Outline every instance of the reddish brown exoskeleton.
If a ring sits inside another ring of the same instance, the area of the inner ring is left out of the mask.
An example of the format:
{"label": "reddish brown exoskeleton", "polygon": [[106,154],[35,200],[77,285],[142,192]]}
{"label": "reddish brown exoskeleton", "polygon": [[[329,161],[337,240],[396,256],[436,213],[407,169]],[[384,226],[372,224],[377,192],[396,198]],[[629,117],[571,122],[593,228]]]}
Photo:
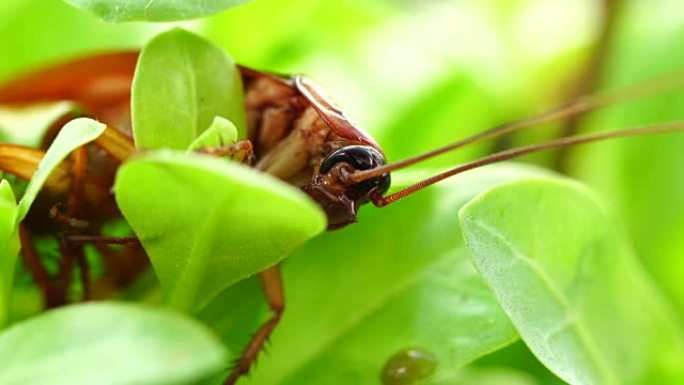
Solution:
{"label": "reddish brown exoskeleton", "polygon": [[[607,105],[684,85],[684,78],[681,74],[651,81],[619,92],[586,96],[529,119],[499,126],[436,150],[392,164],[387,164],[380,146],[331,102],[317,85],[305,76],[279,76],[239,66],[244,84],[248,129],[248,138],[231,146],[202,149],[206,154],[229,155],[300,188],[321,206],[328,216],[329,229],[337,229],[355,222],[359,207],[368,202],[382,207],[452,175],[484,165],[542,150],[579,144],[603,139],[684,130],[684,122],[674,122],[610,132],[562,138],[554,141],[503,151],[457,167],[384,197],[390,186],[390,172],[472,143],[492,138],[536,125],[578,115]],[[44,292],[47,307],[66,303],[66,292],[74,264],[79,264],[87,296],[102,297],[108,293],[108,288],[127,285],[146,265],[147,258],[135,237],[118,239],[100,236],[100,228],[109,219],[120,216],[110,190],[119,164],[136,152],[130,134],[130,87],[138,55],[134,51],[91,57],[34,73],[0,87],[0,104],[23,105],[46,101],[71,100],[81,106],[83,114],[104,121],[109,128],[94,144],[76,151],[69,161],[57,170],[46,185],[42,204],[33,209],[21,232],[24,262]],[[249,369],[270,334],[279,322],[284,306],[282,281],[277,265],[261,273],[260,278],[273,315],[255,334],[226,382],[232,384]],[[0,143],[0,169],[26,179],[30,178],[43,155],[43,150]],[[48,275],[32,245],[32,237],[38,234],[59,234],[62,256],[58,278]],[[118,253],[118,258],[108,258],[107,272],[103,278],[90,284],[83,249],[83,243],[94,243],[104,255]],[[118,252],[104,246],[108,243],[131,244]],[[47,146],[61,125],[57,124],[46,136],[43,146]]]}

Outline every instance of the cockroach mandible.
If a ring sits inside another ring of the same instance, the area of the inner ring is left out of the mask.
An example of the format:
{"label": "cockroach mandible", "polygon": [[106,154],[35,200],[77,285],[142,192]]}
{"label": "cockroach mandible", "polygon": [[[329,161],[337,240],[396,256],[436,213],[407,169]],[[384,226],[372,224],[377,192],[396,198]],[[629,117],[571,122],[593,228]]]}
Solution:
{"label": "cockroach mandible", "polygon": [[[316,84],[305,76],[280,76],[240,66],[245,93],[245,104],[248,120],[248,138],[231,146],[201,150],[211,155],[233,155],[256,168],[299,187],[321,206],[328,216],[329,230],[339,229],[356,221],[359,206],[369,202],[381,208],[450,176],[485,165],[538,151],[581,144],[605,139],[684,130],[684,122],[679,121],[601,133],[568,137],[500,152],[459,166],[386,196],[390,183],[390,172],[479,141],[489,139],[541,124],[580,115],[605,106],[683,86],[684,74],[676,74],[653,80],[619,91],[580,97],[556,108],[524,120],[501,125],[433,151],[394,163],[387,164],[382,150],[378,144],[329,100]],[[64,276],[55,281],[48,276],[32,246],[32,233],[59,230],[68,234],[59,245],[68,264],[79,263],[87,273],[82,244],[131,244],[122,252],[128,266],[112,266],[108,284],[125,284],[144,267],[145,255],[135,237],[121,239],[99,236],[99,229],[106,220],[120,215],[110,191],[117,166],[136,152],[130,135],[129,103],[131,82],[138,57],[136,52],[123,52],[85,58],[31,74],[0,87],[0,104],[18,105],[68,99],[79,104],[87,115],[95,117],[108,124],[108,128],[94,145],[76,151],[69,166],[63,164],[45,186],[52,198],[44,209],[37,208],[21,231],[24,261],[42,290],[48,307],[65,304]],[[240,376],[246,373],[279,321],[284,308],[283,288],[279,268],[275,266],[261,273],[260,277],[272,314],[271,318],[262,325],[245,349],[236,367],[224,383],[233,385]],[[0,143],[0,169],[26,179],[30,178],[43,155],[42,150]],[[61,125],[57,123],[45,138],[45,147]],[[101,248],[102,253],[112,253],[109,249]],[[62,275],[69,275],[68,265]]]}

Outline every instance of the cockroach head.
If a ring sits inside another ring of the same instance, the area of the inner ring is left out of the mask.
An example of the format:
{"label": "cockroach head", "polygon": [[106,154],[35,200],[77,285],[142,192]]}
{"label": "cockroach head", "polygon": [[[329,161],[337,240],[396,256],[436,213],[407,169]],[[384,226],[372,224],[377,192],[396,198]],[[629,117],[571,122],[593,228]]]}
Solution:
{"label": "cockroach head", "polygon": [[[376,168],[386,164],[384,156],[376,149],[369,146],[354,145],[341,148],[329,154],[322,162],[320,168],[320,173],[328,173],[337,165],[343,170],[349,173],[360,170],[367,170]],[[384,174],[380,176],[349,185],[350,193],[356,199],[364,197],[368,198],[370,192],[376,192],[383,195],[390,187],[391,179],[389,174]],[[352,169],[348,169],[349,165]]]}
{"label": "cockroach head", "polygon": [[370,201],[373,194],[382,195],[389,189],[391,181],[390,174],[385,174],[359,182],[350,182],[348,176],[357,171],[373,169],[385,165],[386,161],[382,153],[371,146],[357,145],[350,145],[339,148],[327,155],[322,161],[318,171],[312,179],[311,183],[303,189],[319,203],[328,216],[329,229],[337,229],[357,221],[357,211],[361,205]]}

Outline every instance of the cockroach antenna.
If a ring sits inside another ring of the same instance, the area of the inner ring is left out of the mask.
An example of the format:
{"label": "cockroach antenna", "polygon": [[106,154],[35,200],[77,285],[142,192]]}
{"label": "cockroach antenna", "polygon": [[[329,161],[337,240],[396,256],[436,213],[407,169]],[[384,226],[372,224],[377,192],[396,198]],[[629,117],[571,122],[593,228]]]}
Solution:
{"label": "cockroach antenna", "polygon": [[[421,162],[468,145],[537,126],[584,114],[604,107],[684,87],[684,72],[680,71],[632,86],[613,91],[583,96],[552,109],[526,119],[500,125],[434,150],[393,163],[365,170],[359,170],[345,176],[348,183],[359,183]],[[429,178],[384,197],[377,193],[371,194],[372,202],[379,207],[383,207],[415,192],[449,177],[475,168],[535,152],[617,138],[655,134],[678,131],[684,131],[684,122],[676,121],[594,134],[571,136],[543,143],[526,146],[496,153],[451,169]]]}

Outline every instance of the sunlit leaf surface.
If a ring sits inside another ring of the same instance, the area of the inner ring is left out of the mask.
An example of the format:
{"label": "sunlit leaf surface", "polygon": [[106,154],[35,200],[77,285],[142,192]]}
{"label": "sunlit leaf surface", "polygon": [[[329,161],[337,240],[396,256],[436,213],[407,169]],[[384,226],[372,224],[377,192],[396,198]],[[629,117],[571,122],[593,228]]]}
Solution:
{"label": "sunlit leaf surface", "polygon": [[660,295],[653,287],[603,207],[587,189],[575,183],[553,179],[535,179],[497,186],[462,208],[461,214],[466,242],[478,269],[494,292],[499,302],[520,333],[522,338],[539,360],[560,377],[571,384],[623,384],[678,383],[684,379],[684,351],[680,333]]}
{"label": "sunlit leaf surface", "polygon": [[52,311],[18,324],[0,334],[0,384],[30,384],[47,383],[60,385],[87,384],[120,385],[149,384],[184,384],[196,382],[223,370],[229,358],[224,348],[209,330],[186,316],[167,310],[113,302],[107,303],[76,305]]}

